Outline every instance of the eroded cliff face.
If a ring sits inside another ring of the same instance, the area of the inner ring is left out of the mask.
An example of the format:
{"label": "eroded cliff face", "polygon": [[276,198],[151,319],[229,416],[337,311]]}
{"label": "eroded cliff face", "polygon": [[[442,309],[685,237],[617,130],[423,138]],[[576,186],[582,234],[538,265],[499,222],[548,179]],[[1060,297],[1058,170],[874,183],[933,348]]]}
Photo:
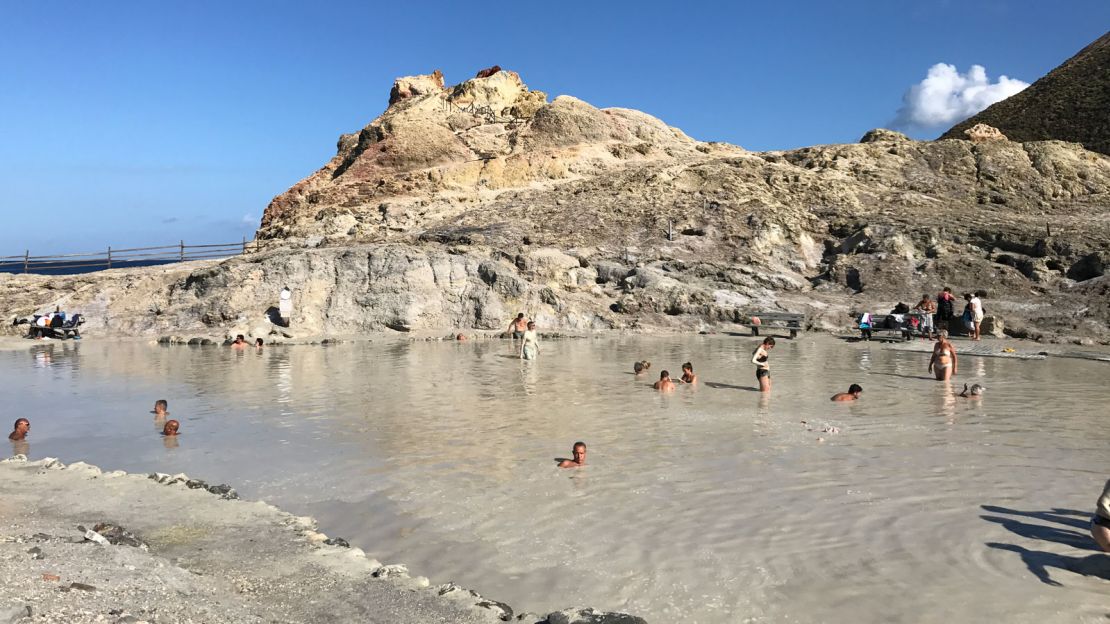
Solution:
{"label": "eroded cliff face", "polygon": [[643,113],[625,109],[599,109],[579,100],[529,90],[515,73],[493,68],[450,88],[439,73],[397,79],[386,111],[358,133],[341,136],[335,158],[269,204],[258,233],[270,250],[208,266],[107,273],[62,279],[25,277],[0,278],[0,294],[9,317],[61,304],[70,309],[84,308],[93,328],[110,333],[219,333],[259,324],[284,284],[296,292],[299,334],[334,335],[383,330],[459,328],[499,329],[521,310],[550,329],[704,329],[767,309],[806,311],[815,328],[849,328],[855,311],[883,311],[949,285],[957,292],[986,290],[988,312],[1003,317],[1009,332],[1020,336],[1110,339],[1106,263],[1110,256],[1110,158],[1061,141],[1017,143],[984,128],[971,140],[914,141],[888,129],[868,132],[859,143],[759,153],[724,144],[699,142]]}

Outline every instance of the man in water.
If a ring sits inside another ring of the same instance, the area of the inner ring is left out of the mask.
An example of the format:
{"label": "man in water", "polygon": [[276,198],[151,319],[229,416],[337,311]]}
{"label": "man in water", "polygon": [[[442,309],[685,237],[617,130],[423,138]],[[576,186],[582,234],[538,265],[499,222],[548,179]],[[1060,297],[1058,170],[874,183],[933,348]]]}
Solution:
{"label": "man in water", "polygon": [[953,375],[957,373],[957,360],[956,351],[953,345],[948,340],[948,332],[945,330],[941,330],[938,335],[938,341],[934,347],[932,355],[929,362],[928,371],[934,374],[937,380],[946,381],[950,379]]}
{"label": "man in water", "polygon": [[980,398],[985,390],[985,387],[979,384],[972,384],[969,390],[968,384],[965,383],[962,391],[958,396],[965,398]]}
{"label": "man in water", "polygon": [[231,344],[232,347],[238,349],[244,349],[247,345],[244,335],[239,334]]}
{"label": "man in water", "polygon": [[534,322],[530,321],[526,325],[527,329],[523,334],[521,339],[520,356],[521,359],[532,360],[536,359],[538,352],[538,335],[535,329],[536,326]]}
{"label": "man in water", "polygon": [[29,432],[30,424],[28,419],[24,418],[18,418],[13,425],[13,430],[8,437],[10,441],[16,442],[25,440]]}
{"label": "man in water", "polygon": [[851,401],[858,400],[862,391],[862,387],[857,384],[851,384],[847,392],[838,393],[832,396],[830,400],[836,402]]}
{"label": "man in water", "polygon": [[763,340],[761,344],[753,353],[751,362],[756,365],[756,377],[760,392],[771,392],[771,380],[769,368],[769,352],[775,345],[775,339],[772,337],[768,337]]}
{"label": "man in water", "polygon": [[160,399],[155,401],[153,412],[156,418],[165,418],[168,414],[168,401],[164,399]]}
{"label": "man in water", "polygon": [[682,374],[680,381],[687,384],[697,384],[697,375],[693,371],[691,362],[682,363]]}
{"label": "man in water", "polygon": [[179,431],[180,425],[178,421],[172,419],[167,421],[163,429],[162,434],[164,436],[177,436]]}
{"label": "man in water", "polygon": [[525,318],[524,313],[518,313],[517,317],[511,322],[508,330],[511,334],[514,340],[518,340],[523,339],[528,323]]}
{"label": "man in water", "polygon": [[634,374],[638,376],[642,375],[646,370],[643,361],[636,361],[633,366]]}
{"label": "man in water", "polygon": [[563,459],[558,465],[559,468],[570,468],[579,467],[585,465],[586,461],[587,448],[584,442],[578,441],[573,445],[572,452],[573,459]]}
{"label": "man in water", "polygon": [[660,391],[674,391],[675,385],[669,376],[669,371],[663,370],[660,374],[660,379],[653,384],[653,388]]}

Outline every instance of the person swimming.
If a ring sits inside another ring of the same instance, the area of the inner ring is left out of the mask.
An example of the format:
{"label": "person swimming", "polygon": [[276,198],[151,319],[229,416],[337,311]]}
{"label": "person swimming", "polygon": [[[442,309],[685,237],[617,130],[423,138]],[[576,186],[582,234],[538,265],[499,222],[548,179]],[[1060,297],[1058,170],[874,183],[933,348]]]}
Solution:
{"label": "person swimming", "polygon": [[986,388],[979,384],[973,384],[969,387],[965,382],[962,392],[958,396],[966,398],[978,398],[982,396],[983,392]]}
{"label": "person swimming", "polygon": [[947,330],[941,330],[938,335],[938,341],[934,346],[932,354],[929,363],[928,372],[934,374],[937,380],[946,381],[956,374],[958,365],[955,347],[949,342]]}
{"label": "person swimming", "polygon": [[264,341],[263,338],[259,337],[260,338],[256,338],[255,344],[255,348],[262,349],[264,345]]}
{"label": "person swimming", "polygon": [[645,371],[645,369],[642,361],[638,361],[634,363],[633,368],[634,374],[638,376],[642,375]]}
{"label": "person swimming", "polygon": [[583,466],[586,462],[587,448],[585,442],[579,441],[574,443],[572,450],[572,455],[573,459],[562,459],[557,466],[560,468],[571,468]]}
{"label": "person swimming", "polygon": [[756,365],[756,377],[760,392],[771,392],[771,378],[769,368],[769,351],[775,347],[775,339],[772,337],[766,337],[753,353],[751,362]]}
{"label": "person swimming", "polygon": [[238,334],[230,346],[237,349],[241,349],[246,347],[247,343],[243,334]]}
{"label": "person swimming", "polygon": [[847,392],[838,393],[832,396],[830,400],[836,402],[851,401],[858,400],[862,391],[862,387],[857,384],[851,384],[849,387]]}
{"label": "person swimming", "polygon": [[680,381],[687,384],[696,384],[698,379],[696,374],[693,372],[692,363],[690,362],[682,363],[682,370],[683,372]]}
{"label": "person swimming", "polygon": [[13,430],[8,437],[9,440],[15,442],[23,441],[29,433],[30,424],[28,418],[18,418],[14,423]]}
{"label": "person swimming", "polygon": [[674,382],[670,379],[669,372],[670,371],[664,370],[660,372],[660,379],[652,385],[654,389],[662,391],[673,391],[675,387]]}
{"label": "person swimming", "polygon": [[162,436],[177,436],[179,432],[180,425],[178,421],[171,419],[166,422],[164,427],[162,431]]}

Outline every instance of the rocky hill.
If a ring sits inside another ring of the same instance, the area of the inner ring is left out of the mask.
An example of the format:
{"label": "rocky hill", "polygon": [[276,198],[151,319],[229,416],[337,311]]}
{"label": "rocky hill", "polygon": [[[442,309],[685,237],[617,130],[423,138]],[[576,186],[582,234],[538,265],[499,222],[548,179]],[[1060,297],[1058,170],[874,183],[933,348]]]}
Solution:
{"label": "rocky hill", "polygon": [[859,143],[757,153],[733,145],[699,142],[647,114],[627,109],[598,109],[581,100],[529,90],[517,74],[494,67],[449,88],[440,72],[396,80],[387,110],[358,132],[340,136],[334,159],[278,197],[267,207],[257,236],[269,245],[263,252],[208,265],[112,272],[68,278],[0,277],[0,300],[10,318],[59,304],[86,312],[93,330],[111,333],[219,334],[247,329],[268,333],[266,316],[283,284],[295,291],[294,334],[324,335],[448,328],[502,329],[521,310],[548,329],[701,329],[745,319],[755,311],[780,309],[804,311],[815,328],[848,328],[859,310],[881,311],[944,287],[986,290],[988,312],[1004,318],[1008,331],[1018,336],[1110,339],[1110,279],[1103,275],[1110,252],[1110,158],[1073,143],[1054,141],[1014,142],[991,132],[976,134],[976,141],[958,139],[918,142],[886,129],[868,132]]}
{"label": "rocky hill", "polygon": [[1110,155],[1110,31],[1020,93],[995,104],[946,132],[941,139],[965,138],[964,132],[976,124],[981,123],[996,127],[1011,139],[1018,141],[1061,140],[1080,143],[1090,150]]}

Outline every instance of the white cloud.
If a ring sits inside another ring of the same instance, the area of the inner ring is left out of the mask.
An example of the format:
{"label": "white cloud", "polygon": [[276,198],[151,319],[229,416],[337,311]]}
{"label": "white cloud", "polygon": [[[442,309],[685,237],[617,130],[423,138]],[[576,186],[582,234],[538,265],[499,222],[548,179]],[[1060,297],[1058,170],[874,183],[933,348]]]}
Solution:
{"label": "white cloud", "polygon": [[241,221],[242,225],[249,225],[253,226],[257,222],[257,218],[251,213],[247,213],[242,216]]}
{"label": "white cloud", "polygon": [[983,66],[973,64],[966,74],[961,74],[953,64],[937,63],[930,68],[925,79],[911,87],[903,96],[903,105],[899,110],[893,125],[902,128],[910,127],[927,128],[953,125],[981,111],[994,103],[1016,94],[1030,85],[1026,82],[1001,75],[997,82],[991,83]]}

